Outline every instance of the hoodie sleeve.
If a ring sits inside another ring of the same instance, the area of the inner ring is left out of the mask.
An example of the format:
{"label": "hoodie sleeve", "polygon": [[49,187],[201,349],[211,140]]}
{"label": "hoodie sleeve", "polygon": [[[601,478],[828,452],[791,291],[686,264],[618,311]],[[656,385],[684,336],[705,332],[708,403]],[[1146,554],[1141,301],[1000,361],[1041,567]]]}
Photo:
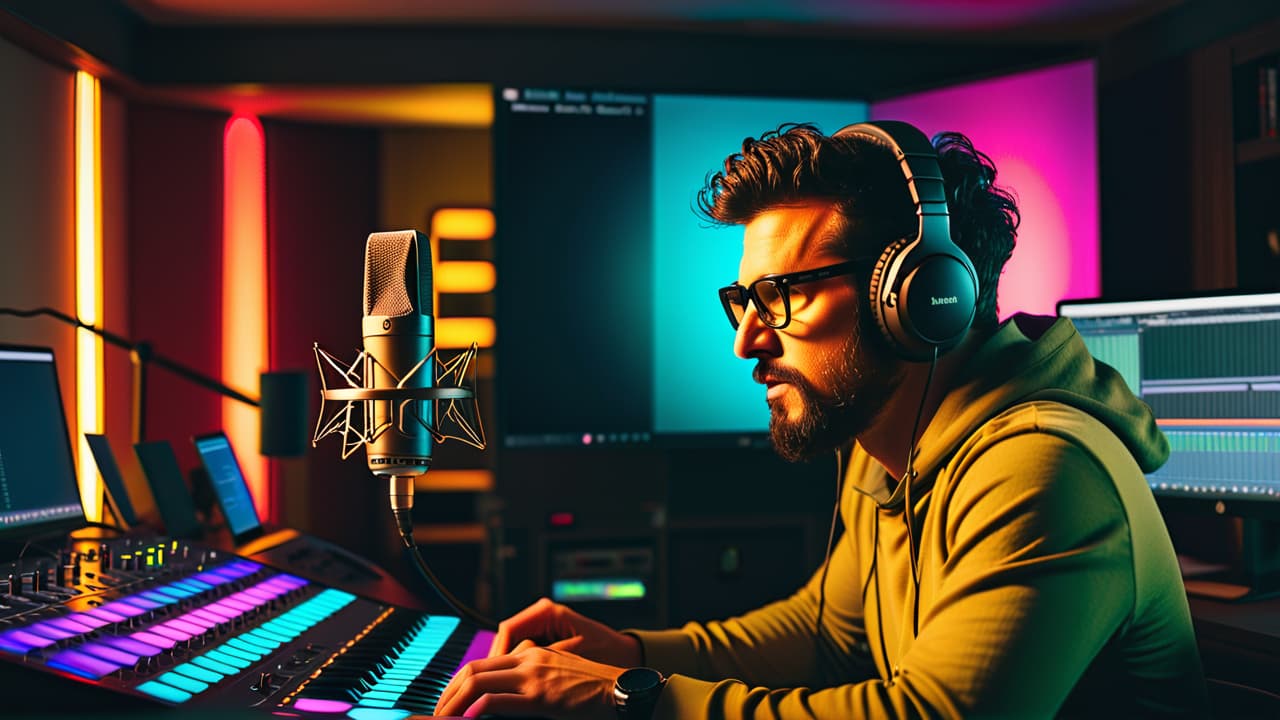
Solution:
{"label": "hoodie sleeve", "polygon": [[[850,647],[834,648],[820,660],[810,632],[814,603],[813,582],[791,599],[725,623],[691,624],[677,631],[638,634],[654,666],[673,673],[654,713],[657,718],[819,718],[996,716],[1041,717],[1058,713],[1074,686],[1124,620],[1134,600],[1128,529],[1113,483],[1092,455],[1072,442],[1044,433],[1030,433],[1004,439],[972,457],[950,497],[933,499],[935,520],[943,525],[928,552],[934,556],[923,574],[919,633],[913,640],[886,607],[887,679],[855,680]],[[859,601],[860,577],[838,571],[833,559],[831,591],[838,587],[841,611],[834,620],[847,632],[848,611]],[[880,655],[878,630],[869,611],[870,647]],[[900,565],[882,567],[883,577],[906,578]],[[909,603],[898,609],[910,624]]]}

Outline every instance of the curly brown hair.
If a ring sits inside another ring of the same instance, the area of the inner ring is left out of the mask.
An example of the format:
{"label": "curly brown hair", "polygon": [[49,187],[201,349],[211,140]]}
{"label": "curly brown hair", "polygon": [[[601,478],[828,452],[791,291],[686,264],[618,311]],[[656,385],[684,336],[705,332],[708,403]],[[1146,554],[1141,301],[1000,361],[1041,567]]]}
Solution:
{"label": "curly brown hair", "polygon": [[[918,225],[913,204],[901,170],[889,148],[857,133],[830,138],[811,124],[785,124],[756,138],[746,137],[740,151],[726,158],[723,170],[710,173],[697,196],[697,214],[715,225],[745,224],[766,210],[815,199],[829,199],[838,206],[845,223],[840,252],[850,258],[877,253],[897,239],[915,233]],[[969,139],[960,133],[944,132],[932,137],[946,186],[952,239],[970,258],[978,273],[979,287],[974,326],[992,327],[998,322],[997,291],[999,277],[1014,248],[1020,216],[1013,192],[995,185],[996,169],[989,156],[975,149]]]}

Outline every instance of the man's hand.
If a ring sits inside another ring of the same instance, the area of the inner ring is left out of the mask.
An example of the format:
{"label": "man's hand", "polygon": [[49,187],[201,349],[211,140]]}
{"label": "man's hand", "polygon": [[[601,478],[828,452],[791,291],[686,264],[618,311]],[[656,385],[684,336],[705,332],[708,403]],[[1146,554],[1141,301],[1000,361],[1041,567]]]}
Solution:
{"label": "man's hand", "polygon": [[554,650],[563,650],[590,660],[621,668],[635,667],[642,664],[640,643],[636,638],[615,631],[599,622],[591,620],[564,606],[543,598],[501,623],[490,649],[491,658],[511,652],[511,648],[527,639]]}
{"label": "man's hand", "polygon": [[594,662],[561,650],[535,646],[531,640],[523,640],[512,653],[474,661],[463,667],[444,690],[434,712],[438,716],[480,716],[484,715],[541,716],[579,720],[616,720],[613,697],[614,684],[625,669]]}

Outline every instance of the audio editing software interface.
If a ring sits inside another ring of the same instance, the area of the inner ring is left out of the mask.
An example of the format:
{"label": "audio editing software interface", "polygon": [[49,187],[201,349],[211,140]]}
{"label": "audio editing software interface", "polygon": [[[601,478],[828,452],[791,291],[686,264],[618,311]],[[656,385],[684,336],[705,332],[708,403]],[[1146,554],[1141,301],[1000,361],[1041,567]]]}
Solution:
{"label": "audio editing software interface", "polygon": [[1094,357],[1115,368],[1154,413],[1172,448],[1168,463],[1147,477],[1154,492],[1171,496],[1274,500],[1280,501],[1280,294],[1222,296],[1127,302],[1072,302],[1061,305],[1060,313],[1072,319]]}
{"label": "audio editing software interface", "polygon": [[356,593],[228,552],[187,541],[85,527],[51,350],[0,347],[0,387],[7,400],[0,408],[6,501],[0,536],[0,684],[5,714],[76,714],[137,708],[174,708],[176,717],[190,710],[256,710],[295,717],[348,717],[354,720],[399,720],[413,714],[430,714],[448,681],[463,663],[486,655],[493,636],[452,616],[427,613]]}

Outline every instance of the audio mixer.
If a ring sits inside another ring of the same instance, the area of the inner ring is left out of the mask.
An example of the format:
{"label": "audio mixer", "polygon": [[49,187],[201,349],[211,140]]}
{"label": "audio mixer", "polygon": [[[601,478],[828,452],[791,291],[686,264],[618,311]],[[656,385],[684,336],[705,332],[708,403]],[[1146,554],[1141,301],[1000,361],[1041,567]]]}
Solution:
{"label": "audio mixer", "polygon": [[8,710],[22,710],[20,697],[41,697],[29,710],[70,710],[138,705],[207,709],[250,709],[313,717],[348,717],[357,720],[398,720],[412,714],[430,714],[447,682],[462,664],[487,653],[493,634],[446,615],[436,615],[379,602],[198,544],[164,538],[122,538],[107,540],[74,540],[56,552],[27,550],[23,557],[0,567],[0,682],[6,688],[29,688],[33,692],[5,693]]}

